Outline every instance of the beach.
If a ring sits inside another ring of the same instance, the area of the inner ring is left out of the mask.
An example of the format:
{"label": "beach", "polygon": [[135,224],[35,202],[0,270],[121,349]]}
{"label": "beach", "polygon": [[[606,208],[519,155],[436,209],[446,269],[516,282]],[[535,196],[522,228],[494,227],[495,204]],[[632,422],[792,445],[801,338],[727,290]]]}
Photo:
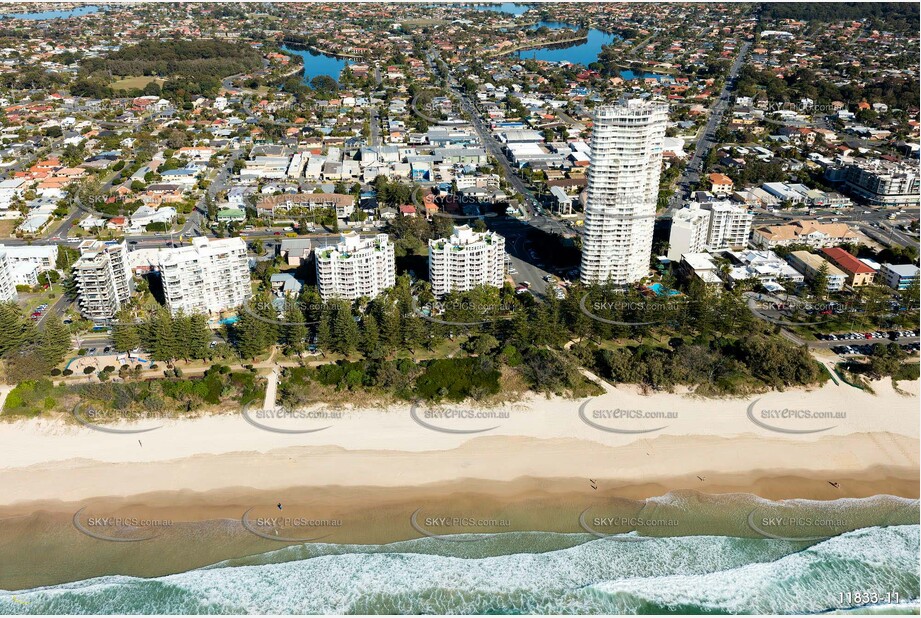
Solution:
{"label": "beach", "polygon": [[[473,551],[518,533],[548,535],[535,546],[562,552],[612,535],[635,534],[651,538],[738,537],[756,542],[815,543],[873,526],[918,525],[918,383],[876,383],[873,394],[832,382],[818,389],[767,393],[745,399],[703,399],[679,393],[644,394],[632,387],[610,387],[605,395],[589,400],[538,398],[490,409],[463,404],[395,406],[385,409],[311,409],[308,414],[253,409],[189,419],[160,418],[100,425],[85,409],[72,418],[0,423],[0,487],[0,547],[22,558],[0,566],[0,589],[21,590],[104,576],[157,577],[302,546],[339,553],[403,543],[440,543],[439,554]],[[799,515],[782,527],[764,528],[789,508]],[[455,543],[448,538],[472,534],[480,543]],[[802,525],[804,512],[818,524]],[[143,433],[109,433],[102,429]]]}

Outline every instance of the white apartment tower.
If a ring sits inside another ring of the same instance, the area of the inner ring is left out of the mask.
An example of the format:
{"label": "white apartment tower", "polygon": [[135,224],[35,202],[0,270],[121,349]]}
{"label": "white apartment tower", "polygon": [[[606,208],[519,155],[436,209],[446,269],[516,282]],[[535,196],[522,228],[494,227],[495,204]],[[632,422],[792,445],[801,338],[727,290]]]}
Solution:
{"label": "white apartment tower", "polygon": [[690,253],[700,253],[706,248],[711,216],[710,211],[701,209],[699,203],[693,203],[687,208],[683,208],[675,212],[672,219],[669,241],[669,247],[667,255],[668,259],[676,262],[680,261],[682,255]]}
{"label": "white apartment tower", "polygon": [[354,231],[342,235],[339,243],[334,247],[315,250],[317,282],[320,295],[325,300],[336,298],[354,300],[362,297],[373,298],[386,289],[395,285],[395,261],[394,246],[386,234],[379,234],[374,237],[362,238]]}
{"label": "white apartment tower", "polygon": [[621,285],[635,282],[648,274],[663,152],[662,146],[668,115],[668,107],[664,102],[629,99],[614,105],[597,108],[594,116],[591,143],[591,156],[584,223],[581,275],[582,282],[591,284],[608,282]]}
{"label": "white apartment tower", "polygon": [[6,251],[0,249],[0,302],[11,301],[15,301],[18,296],[12,275],[10,263]]}
{"label": "white apartment tower", "polygon": [[690,202],[687,207],[679,210],[673,216],[669,241],[669,250],[667,256],[670,260],[678,261],[684,253],[699,253],[705,251],[718,251],[744,248],[747,244],[754,215],[747,208],[724,201],[702,203]]}
{"label": "white apartment tower", "polygon": [[171,313],[202,314],[216,313],[241,306],[251,296],[250,273],[248,263],[246,243],[240,238],[227,238],[210,240],[206,237],[194,237],[190,246],[159,250],[158,259],[166,304]]}
{"label": "white apartment tower", "polygon": [[104,323],[113,318],[122,306],[128,302],[134,289],[133,280],[128,262],[126,242],[87,240],[78,245],[82,256],[72,265],[77,287],[81,314],[86,318],[98,323]]}
{"label": "white apartment tower", "polygon": [[504,274],[505,238],[491,231],[474,232],[469,225],[456,226],[452,235],[448,238],[429,240],[429,271],[433,295],[440,297],[451,292],[467,291],[481,285],[502,287]]}
{"label": "white apartment tower", "polygon": [[743,206],[732,204],[727,201],[721,201],[703,205],[710,211],[710,218],[707,239],[707,247],[712,251],[744,248],[748,242],[754,217],[754,213]]}

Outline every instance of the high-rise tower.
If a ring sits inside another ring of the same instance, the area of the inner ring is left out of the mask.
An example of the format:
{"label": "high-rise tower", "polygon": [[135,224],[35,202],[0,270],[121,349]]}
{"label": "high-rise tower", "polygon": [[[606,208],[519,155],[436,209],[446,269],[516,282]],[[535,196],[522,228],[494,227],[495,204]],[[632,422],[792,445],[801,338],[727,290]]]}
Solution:
{"label": "high-rise tower", "polygon": [[665,133],[668,114],[667,103],[632,99],[596,109],[591,140],[591,161],[587,191],[581,269],[581,281],[591,284],[608,282],[620,285],[635,282],[648,274],[651,255],[653,232],[662,160],[662,143]]}

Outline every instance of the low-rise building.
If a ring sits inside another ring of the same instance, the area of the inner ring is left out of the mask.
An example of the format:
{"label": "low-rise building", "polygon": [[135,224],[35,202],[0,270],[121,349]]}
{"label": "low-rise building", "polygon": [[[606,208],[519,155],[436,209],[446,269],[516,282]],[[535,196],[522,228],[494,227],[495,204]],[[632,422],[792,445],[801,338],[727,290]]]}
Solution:
{"label": "low-rise building", "polygon": [[804,281],[804,276],[791,266],[772,251],[757,251],[750,250],[739,252],[727,252],[737,264],[730,269],[728,275],[729,281],[734,284],[746,280],[757,280],[770,291],[782,289],[779,281],[788,281],[796,283]]}
{"label": "low-rise building", "polygon": [[30,263],[37,265],[41,272],[55,269],[58,255],[58,247],[56,244],[40,245],[10,245],[8,246],[0,244],[0,249],[6,252],[7,258],[11,264]]}
{"label": "low-rise building", "polygon": [[278,218],[283,216],[287,213],[301,209],[312,211],[320,209],[335,209],[337,218],[346,219],[354,212],[355,196],[332,193],[301,193],[299,194],[286,194],[269,196],[259,200],[256,205],[257,215]]}
{"label": "low-rise building", "polygon": [[723,282],[719,274],[719,267],[714,261],[710,254],[702,252],[696,253],[686,253],[682,255],[679,264],[679,270],[689,277],[695,277],[704,283],[711,286],[721,286]]}
{"label": "low-rise building", "polygon": [[829,261],[847,274],[847,283],[852,287],[860,287],[873,283],[876,271],[844,249],[837,247],[831,248],[824,248],[820,251]]}
{"label": "low-rise building", "polygon": [[844,272],[820,256],[806,251],[794,251],[789,254],[788,259],[791,265],[798,271],[803,274],[806,279],[810,281],[824,271],[827,281],[826,286],[828,292],[837,292],[843,289],[847,276]]}
{"label": "low-rise building", "polygon": [[892,289],[899,290],[907,290],[919,277],[919,268],[912,264],[902,264],[896,265],[887,263],[882,265],[879,274],[881,280]]}
{"label": "low-rise building", "polygon": [[836,245],[857,240],[859,236],[843,223],[830,223],[826,224],[804,220],[798,220],[786,225],[764,226],[755,229],[752,233],[752,243],[757,247],[767,249],[794,244],[803,244],[816,248]]}

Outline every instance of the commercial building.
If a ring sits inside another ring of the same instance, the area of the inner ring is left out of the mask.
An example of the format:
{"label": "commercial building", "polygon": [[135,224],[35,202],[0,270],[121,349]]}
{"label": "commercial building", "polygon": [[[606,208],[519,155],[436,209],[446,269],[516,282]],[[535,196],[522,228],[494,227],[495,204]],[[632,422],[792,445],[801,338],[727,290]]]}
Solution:
{"label": "commercial building", "polygon": [[12,277],[10,266],[5,249],[0,248],[0,301],[15,301],[18,295]]}
{"label": "commercial building", "polygon": [[86,318],[98,323],[105,323],[112,319],[122,306],[128,302],[134,289],[125,242],[87,240],[78,245],[82,256],[74,263],[73,272],[77,287],[80,312]]}
{"label": "commercial building", "polygon": [[505,239],[494,232],[474,232],[469,225],[456,226],[452,235],[448,238],[429,240],[429,272],[433,295],[440,297],[451,292],[466,291],[482,285],[497,287],[502,287],[504,273]]}
{"label": "commercial building", "polygon": [[911,264],[905,264],[895,265],[886,263],[882,265],[879,274],[881,280],[892,289],[899,290],[905,290],[909,288],[913,282],[919,278],[919,268]]}
{"label": "commercial building", "polygon": [[630,99],[615,105],[598,107],[595,112],[591,142],[591,156],[584,224],[581,276],[583,282],[590,284],[610,282],[619,285],[634,283],[648,274],[662,161],[662,146],[668,115],[667,103]]}
{"label": "commercial building", "polygon": [[835,266],[820,256],[806,251],[794,251],[789,254],[788,259],[790,263],[794,268],[805,276],[806,280],[812,281],[824,268],[827,280],[827,291],[832,292],[842,291],[847,278],[846,274]]}
{"label": "commercial building", "polygon": [[194,237],[190,246],[159,250],[157,257],[167,306],[174,315],[182,310],[185,314],[203,313],[216,313],[241,306],[252,295],[246,245],[242,238],[229,238],[210,240],[206,237]]}
{"label": "commercial building", "polygon": [[336,298],[354,300],[362,297],[373,298],[395,284],[395,262],[394,245],[386,234],[379,234],[374,237],[362,238],[355,231],[342,235],[339,243],[334,247],[315,250],[317,282],[320,295],[325,300]]}
{"label": "commercial building", "polygon": [[836,247],[831,248],[824,248],[820,251],[829,261],[847,274],[847,283],[852,287],[860,287],[873,283],[876,272],[875,270],[842,248]]}

